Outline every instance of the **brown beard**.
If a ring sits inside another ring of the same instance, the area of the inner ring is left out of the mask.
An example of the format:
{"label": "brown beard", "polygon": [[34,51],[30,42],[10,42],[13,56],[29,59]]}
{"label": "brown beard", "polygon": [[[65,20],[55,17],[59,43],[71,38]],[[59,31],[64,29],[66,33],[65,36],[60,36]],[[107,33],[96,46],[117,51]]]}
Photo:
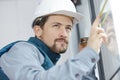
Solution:
{"label": "brown beard", "polygon": [[[51,46],[51,50],[59,54],[62,54],[66,52],[68,45],[68,40],[67,40],[63,38],[58,38],[54,40],[54,43],[52,47]],[[64,42],[65,42],[67,46],[66,49],[60,50],[57,49],[56,42],[59,40],[64,40]]]}

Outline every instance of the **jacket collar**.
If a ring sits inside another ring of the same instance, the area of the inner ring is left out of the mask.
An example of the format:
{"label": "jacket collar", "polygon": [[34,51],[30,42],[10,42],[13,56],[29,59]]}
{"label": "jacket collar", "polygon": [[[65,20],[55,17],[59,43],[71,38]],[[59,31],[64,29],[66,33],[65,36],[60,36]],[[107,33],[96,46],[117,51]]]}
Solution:
{"label": "jacket collar", "polygon": [[50,50],[50,49],[44,42],[39,39],[35,37],[31,37],[28,41],[32,43],[39,48],[41,48],[48,56],[53,63],[56,64],[56,63],[59,59],[60,58],[60,54],[54,52]]}

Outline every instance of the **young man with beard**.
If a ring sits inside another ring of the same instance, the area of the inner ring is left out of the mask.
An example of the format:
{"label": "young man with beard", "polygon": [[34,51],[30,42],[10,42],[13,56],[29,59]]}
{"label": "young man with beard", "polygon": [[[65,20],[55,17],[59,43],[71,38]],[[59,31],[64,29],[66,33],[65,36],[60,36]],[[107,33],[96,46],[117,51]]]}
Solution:
{"label": "young man with beard", "polygon": [[32,28],[33,28],[35,35],[35,37],[31,37],[28,41],[29,42],[18,42],[11,47],[6,53],[1,56],[0,61],[1,68],[8,77],[11,80],[86,80],[85,78],[91,71],[93,67],[97,62],[99,60],[99,56],[98,55],[100,46],[102,42],[106,39],[106,35],[104,32],[104,30],[96,26],[99,24],[99,16],[98,16],[93,25],[91,30],[90,37],[89,36],[87,47],[83,49],[80,53],[73,57],[68,59],[65,63],[59,66],[55,65],[58,60],[59,60],[60,56],[60,54],[64,53],[67,49],[72,28],[74,24],[78,23],[81,18],[80,14],[76,12],[75,6],[73,4],[70,0],[42,0],[40,4],[37,8],[35,14],[35,19],[33,22]]}

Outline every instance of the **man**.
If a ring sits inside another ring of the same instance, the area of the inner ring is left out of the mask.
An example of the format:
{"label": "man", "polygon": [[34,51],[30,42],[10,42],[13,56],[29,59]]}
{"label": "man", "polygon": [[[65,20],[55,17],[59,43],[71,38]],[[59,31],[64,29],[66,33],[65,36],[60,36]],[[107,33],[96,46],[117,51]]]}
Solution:
{"label": "man", "polygon": [[0,59],[0,63],[1,67],[4,72],[8,77],[11,80],[80,80],[84,79],[85,76],[89,74],[93,67],[99,59],[99,57],[97,53],[99,53],[99,49],[101,44],[106,38],[106,36],[103,29],[97,27],[97,26],[99,22],[99,16],[96,20],[93,25],[88,43],[86,48],[85,48],[78,54],[72,58],[70,58],[63,64],[59,66],[55,66],[56,63],[60,57],[60,54],[64,53],[66,50],[68,46],[70,36],[71,32],[72,26],[76,23],[81,19],[81,15],[80,14],[76,12],[75,6],[73,4],[70,0],[42,0],[40,4],[36,10],[35,17],[32,27],[34,31],[35,35],[35,37],[31,37],[28,41],[29,42],[19,42],[12,46],[9,51],[2,55]]}

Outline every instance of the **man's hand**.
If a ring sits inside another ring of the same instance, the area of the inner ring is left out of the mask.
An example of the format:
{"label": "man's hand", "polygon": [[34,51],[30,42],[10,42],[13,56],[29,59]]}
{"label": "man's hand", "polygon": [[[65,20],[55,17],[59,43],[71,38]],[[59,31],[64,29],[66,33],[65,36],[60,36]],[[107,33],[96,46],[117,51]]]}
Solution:
{"label": "man's hand", "polygon": [[103,28],[99,27],[98,27],[100,19],[100,15],[99,17],[98,15],[94,22],[92,26],[90,34],[87,45],[88,46],[95,50],[98,54],[100,50],[100,47],[102,43],[107,41],[107,36]]}

